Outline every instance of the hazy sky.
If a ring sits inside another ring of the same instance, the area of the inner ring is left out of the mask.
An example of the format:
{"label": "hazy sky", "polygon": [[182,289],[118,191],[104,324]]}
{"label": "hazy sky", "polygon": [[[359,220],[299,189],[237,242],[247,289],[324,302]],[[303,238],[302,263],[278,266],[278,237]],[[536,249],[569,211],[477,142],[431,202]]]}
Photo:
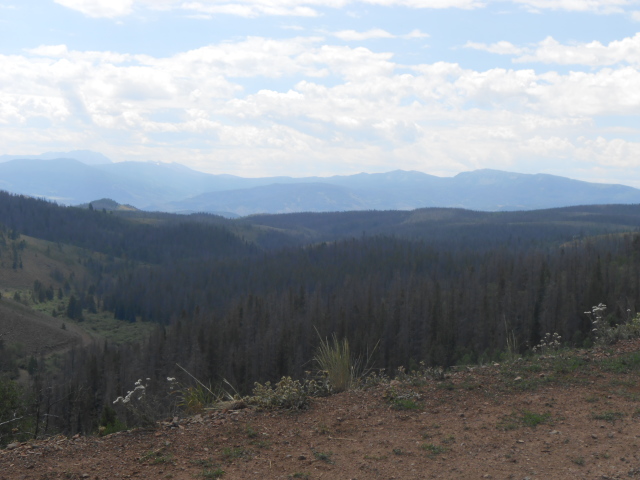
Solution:
{"label": "hazy sky", "polygon": [[0,0],[0,154],[35,154],[47,151],[91,149],[117,160],[179,162],[201,171],[249,176],[283,175],[300,176],[412,170],[447,176],[466,170],[489,168],[528,173],[544,172],[586,180],[640,185],[640,0],[94,0]]}

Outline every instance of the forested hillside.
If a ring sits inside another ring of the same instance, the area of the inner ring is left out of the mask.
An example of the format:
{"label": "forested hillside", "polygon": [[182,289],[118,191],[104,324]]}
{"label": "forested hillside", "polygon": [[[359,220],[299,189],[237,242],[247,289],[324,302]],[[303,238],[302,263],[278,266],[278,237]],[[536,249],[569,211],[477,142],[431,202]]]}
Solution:
{"label": "forested hillside", "polygon": [[[357,212],[256,216],[232,221],[209,215],[184,216],[71,208],[20,196],[0,194],[0,257],[13,256],[5,268],[20,270],[20,234],[100,252],[80,260],[84,273],[56,279],[69,289],[55,289],[55,300],[46,293],[51,278],[40,278],[25,304],[46,311],[62,301],[67,307],[54,313],[82,322],[83,315],[100,311],[125,323],[152,322],[158,327],[146,341],[126,344],[101,341],[48,358],[34,358],[25,384],[31,400],[22,404],[23,414],[42,429],[71,433],[95,430],[106,408],[118,396],[125,394],[138,378],[149,378],[149,391],[159,395],[167,390],[166,377],[183,375],[178,363],[198,378],[216,385],[225,379],[240,392],[249,392],[254,382],[274,381],[287,374],[299,378],[314,367],[311,361],[320,336],[347,338],[355,351],[364,352],[378,345],[373,358],[375,368],[413,367],[420,362],[442,366],[499,359],[507,348],[507,337],[516,341],[520,354],[535,346],[546,333],[558,333],[567,345],[590,345],[591,325],[584,312],[601,302],[609,306],[607,322],[623,321],[636,313],[640,304],[640,206],[593,206],[528,212],[484,213],[450,209],[425,209],[408,212]],[[0,368],[9,379],[19,376],[9,346],[0,344]],[[16,289],[11,285],[2,285],[5,295]],[[158,413],[169,406],[159,400]]]}

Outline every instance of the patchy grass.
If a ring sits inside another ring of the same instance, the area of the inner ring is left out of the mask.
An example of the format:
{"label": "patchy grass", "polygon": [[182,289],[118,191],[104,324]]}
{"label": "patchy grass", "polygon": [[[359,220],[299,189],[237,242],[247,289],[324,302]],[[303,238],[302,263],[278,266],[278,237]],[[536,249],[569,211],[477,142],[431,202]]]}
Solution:
{"label": "patchy grass", "polygon": [[611,411],[607,411],[602,413],[593,413],[591,417],[595,420],[601,420],[606,421],[613,424],[617,421],[622,419],[626,415],[622,412]]}
{"label": "patchy grass", "polygon": [[224,447],[221,453],[223,460],[228,461],[232,461],[237,459],[244,458],[250,455],[250,451],[247,450],[241,447]]}
{"label": "patchy grass", "polygon": [[332,464],[334,463],[331,459],[333,452],[321,452],[314,450],[313,451],[314,457],[319,460],[323,461],[327,463]]}
{"label": "patchy grass", "polygon": [[605,359],[600,362],[600,366],[604,371],[623,374],[640,371],[640,352],[635,352],[631,353],[625,354],[619,356]]}
{"label": "patchy grass", "polygon": [[160,464],[173,463],[175,459],[171,454],[165,454],[160,450],[148,451],[139,458],[140,461],[145,462],[150,462],[153,464]]}
{"label": "patchy grass", "polygon": [[547,424],[551,423],[551,413],[545,413],[541,414],[527,410],[523,410],[520,412],[515,412],[509,415],[504,416],[498,424],[497,428],[507,431],[516,429],[520,427],[527,427],[534,428],[540,424]]}
{"label": "patchy grass", "polygon": [[217,479],[222,477],[225,473],[225,471],[220,468],[216,468],[216,469],[203,470],[203,471],[201,475],[203,478],[212,479]]}
{"label": "patchy grass", "polygon": [[445,447],[430,443],[428,444],[427,445],[426,443],[421,445],[421,449],[426,451],[429,457],[435,457],[435,456],[446,452],[447,450]]}

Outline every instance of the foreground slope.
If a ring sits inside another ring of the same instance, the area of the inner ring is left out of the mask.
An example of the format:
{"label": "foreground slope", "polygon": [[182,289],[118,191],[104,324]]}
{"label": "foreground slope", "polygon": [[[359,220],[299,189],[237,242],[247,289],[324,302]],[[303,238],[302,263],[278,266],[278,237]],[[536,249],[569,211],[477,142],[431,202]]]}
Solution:
{"label": "foreground slope", "polygon": [[440,381],[416,376],[385,383],[364,391],[354,391],[314,400],[307,411],[210,410],[200,415],[158,423],[157,429],[122,432],[105,437],[56,437],[32,443],[14,444],[0,453],[0,479],[58,479],[170,478],[183,480],[200,478],[251,479],[379,479],[453,478],[466,479],[493,478],[595,479],[634,478],[640,476],[640,431],[639,406],[640,344],[637,340],[622,342],[609,348],[568,352],[502,365],[459,367]]}

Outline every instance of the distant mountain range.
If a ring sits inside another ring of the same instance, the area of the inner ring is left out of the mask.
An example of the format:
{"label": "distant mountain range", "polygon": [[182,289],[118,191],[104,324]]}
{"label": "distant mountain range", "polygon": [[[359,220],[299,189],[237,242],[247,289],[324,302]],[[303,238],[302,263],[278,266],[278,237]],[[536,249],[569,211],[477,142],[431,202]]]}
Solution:
{"label": "distant mountain range", "polygon": [[5,162],[18,159],[55,160],[53,159],[68,158],[77,160],[89,165],[96,165],[113,162],[109,158],[100,153],[87,150],[74,150],[76,151],[62,152],[47,152],[37,155],[0,155],[0,162]]}
{"label": "distant mountain range", "polygon": [[66,205],[86,204],[97,199],[107,198],[145,210],[173,212],[208,212],[231,216],[242,216],[260,213],[318,212],[364,210],[407,210],[425,207],[453,207],[487,211],[529,210],[588,204],[640,204],[640,190],[628,186],[590,183],[546,174],[523,174],[484,169],[461,173],[453,177],[439,177],[415,171],[398,171],[376,174],[364,173],[346,176],[293,178],[287,177],[246,178],[230,175],[213,175],[195,171],[179,164],[128,162],[114,163],[99,153],[86,151],[62,152],[60,158],[49,158],[58,154],[53,152],[37,156],[0,156],[0,190],[53,200]]}

